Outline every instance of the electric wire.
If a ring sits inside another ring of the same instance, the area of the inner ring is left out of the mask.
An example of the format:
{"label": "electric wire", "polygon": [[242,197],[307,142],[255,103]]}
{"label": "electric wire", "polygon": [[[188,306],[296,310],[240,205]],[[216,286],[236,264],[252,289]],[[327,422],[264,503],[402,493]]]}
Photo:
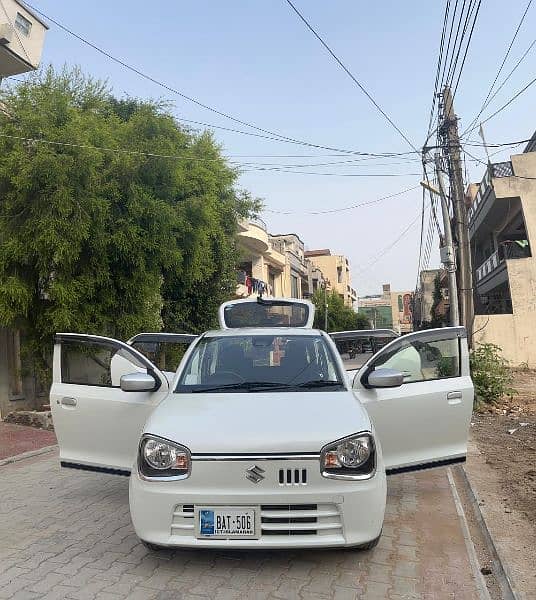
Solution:
{"label": "electric wire", "polygon": [[383,116],[417,154],[418,150],[406,135],[394,122],[356,77],[335,53],[325,41],[296,7],[291,0],[285,0],[291,8],[305,25],[337,63]]}
{"label": "electric wire", "polygon": [[442,31],[438,54],[438,59],[435,78],[434,89],[432,100],[432,104],[430,112],[429,121],[427,132],[427,142],[431,134],[433,117],[437,100],[439,77],[442,64],[444,43],[447,24],[450,7],[450,0],[446,0]]}
{"label": "electric wire", "polygon": [[[218,162],[227,159],[223,158],[211,158],[149,152],[122,148],[116,148],[99,146],[69,142],[55,141],[42,138],[36,138],[0,133],[0,137],[31,143],[36,143],[57,146],[95,150],[103,152],[117,153],[141,156],[149,158],[157,158],[198,162]],[[231,165],[238,168],[243,167],[247,167],[243,172],[254,171],[279,171],[296,173],[325,175],[355,177],[367,176],[376,177],[393,177],[414,175],[415,174],[378,173],[362,174],[352,173],[348,174],[338,173],[322,173],[299,171],[292,171],[288,169],[303,167],[307,168],[314,165],[292,165],[264,166],[271,163],[258,163],[231,161],[226,161]],[[330,163],[318,163],[317,166],[335,164],[339,164],[338,162]],[[356,166],[367,166],[365,165],[353,165]]]}
{"label": "electric wire", "polygon": [[[456,95],[462,74],[468,54],[475,27],[479,13],[481,4],[481,0],[479,0],[478,5],[477,5],[471,28],[465,49],[464,54],[461,65],[459,70],[458,75],[452,96],[454,100]],[[452,78],[451,85],[452,85],[453,80]]]}
{"label": "electric wire", "polygon": [[465,133],[469,133],[480,126],[492,119],[504,110],[511,104],[536,82],[536,76],[503,105],[493,113],[485,119],[481,121],[480,125],[476,125],[465,132]]}
{"label": "electric wire", "polygon": [[27,6],[65,32],[117,64],[141,77],[146,80],[206,110],[245,126],[287,142],[305,146],[340,152],[351,153],[353,151],[335,148],[328,146],[317,144],[280,134],[253,124],[206,104],[199,100],[182,92],[146,73],[138,68],[115,56],[64,25],[28,2],[25,2]]}
{"label": "electric wire", "polygon": [[[482,104],[481,109],[471,122],[468,129],[474,125],[491,100],[490,97],[497,81],[509,56],[513,46],[533,0],[529,0],[527,4],[508,47],[493,81]],[[532,44],[529,49],[532,47]],[[521,60],[524,58],[524,55]],[[517,64],[515,68],[517,68]]]}
{"label": "electric wire", "polygon": [[270,209],[264,209],[263,212],[268,212],[273,214],[290,215],[321,215],[337,213],[355,209],[370,205],[376,204],[385,200],[402,195],[419,188],[421,186],[417,185],[383,197],[368,201],[352,205],[339,208],[316,211],[282,211]]}

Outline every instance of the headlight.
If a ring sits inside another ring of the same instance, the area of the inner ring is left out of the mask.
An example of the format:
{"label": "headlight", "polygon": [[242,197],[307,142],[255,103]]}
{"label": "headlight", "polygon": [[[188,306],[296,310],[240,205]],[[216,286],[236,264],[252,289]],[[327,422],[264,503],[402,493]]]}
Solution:
{"label": "headlight", "polygon": [[182,479],[189,476],[191,468],[191,460],[190,451],[185,447],[157,436],[149,435],[144,435],[141,440],[139,448],[138,459],[139,471],[142,476],[146,478],[177,478]]}
{"label": "headlight", "polygon": [[373,438],[370,433],[359,433],[336,441],[327,445],[322,449],[320,458],[322,475],[329,478],[344,479],[368,479],[374,475],[376,464],[375,447]]}

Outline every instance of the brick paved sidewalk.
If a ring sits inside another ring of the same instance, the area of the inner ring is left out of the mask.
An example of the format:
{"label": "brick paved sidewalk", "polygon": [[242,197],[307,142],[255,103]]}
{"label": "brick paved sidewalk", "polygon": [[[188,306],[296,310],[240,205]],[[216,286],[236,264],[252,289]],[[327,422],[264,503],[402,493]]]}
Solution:
{"label": "brick paved sidewalk", "polygon": [[0,460],[44,447],[53,445],[57,443],[54,432],[14,424],[6,423],[0,421]]}
{"label": "brick paved sidewalk", "polygon": [[128,509],[128,480],[121,477],[61,469],[56,452],[0,467],[0,599],[57,600],[63,598],[77,600],[172,600],[184,598],[191,600],[275,599],[328,600],[478,599],[459,521],[445,470],[389,477],[388,505],[383,535],[377,548],[368,552],[345,550],[255,551],[244,552],[232,551],[182,550],[155,554],[148,551],[140,544],[132,529]]}

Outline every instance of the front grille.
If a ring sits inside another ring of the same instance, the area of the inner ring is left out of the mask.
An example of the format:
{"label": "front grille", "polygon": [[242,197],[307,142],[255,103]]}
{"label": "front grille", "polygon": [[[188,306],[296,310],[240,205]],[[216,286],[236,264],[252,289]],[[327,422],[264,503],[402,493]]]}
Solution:
{"label": "front grille", "polygon": [[[342,524],[339,510],[335,504],[268,504],[260,506],[261,524],[261,537],[268,536],[307,536],[342,535]],[[175,537],[195,537],[194,524],[194,504],[189,504],[175,506],[173,514],[171,528],[171,535]]]}
{"label": "front grille", "polygon": [[333,504],[291,504],[287,505],[261,505],[261,536],[293,536],[342,534],[342,525],[338,507]]}
{"label": "front grille", "polygon": [[171,530],[171,536],[195,536],[194,527],[194,504],[186,504],[184,505],[177,505],[174,510],[172,519]]}
{"label": "front grille", "polygon": [[278,480],[279,484],[283,486],[292,485],[307,485],[307,469],[292,469],[279,469]]}

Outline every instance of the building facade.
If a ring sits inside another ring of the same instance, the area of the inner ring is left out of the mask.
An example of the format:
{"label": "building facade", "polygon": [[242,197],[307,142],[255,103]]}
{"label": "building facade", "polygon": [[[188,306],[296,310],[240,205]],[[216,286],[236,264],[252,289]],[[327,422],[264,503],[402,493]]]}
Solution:
{"label": "building facade", "polygon": [[0,78],[8,77],[37,69],[41,59],[45,35],[48,28],[47,24],[22,2],[18,0],[3,0],[0,15]]}
{"label": "building facade", "polygon": [[382,287],[382,294],[364,296],[359,298],[358,307],[359,312],[365,315],[369,320],[371,328],[375,329],[386,328],[395,330],[398,334],[407,333],[413,331],[413,293],[409,291],[396,292],[391,290],[390,284],[384,284]]}
{"label": "building facade", "polygon": [[514,366],[524,363],[536,368],[536,261],[532,252],[533,244],[536,239],[536,146],[531,141],[523,154],[512,156],[510,161],[489,165],[479,186],[470,186],[468,190],[468,222],[472,259],[475,314],[474,327],[474,343],[494,343],[501,347],[504,355]]}
{"label": "building facade", "polygon": [[[414,328],[417,329],[431,325],[447,324],[450,306],[449,297],[447,273],[445,269],[430,269],[421,271],[419,275],[419,284],[418,289],[415,295],[413,306],[413,316]],[[436,280],[438,281],[441,298],[437,304],[435,303],[434,294],[436,287]]]}
{"label": "building facade", "polygon": [[310,250],[305,252],[305,258],[311,261],[311,263],[321,271],[326,279],[330,282],[331,289],[336,291],[341,297],[347,306],[353,307],[357,299],[357,294],[351,283],[350,267],[348,259],[342,255],[332,255],[330,249],[322,249],[318,250]]}

